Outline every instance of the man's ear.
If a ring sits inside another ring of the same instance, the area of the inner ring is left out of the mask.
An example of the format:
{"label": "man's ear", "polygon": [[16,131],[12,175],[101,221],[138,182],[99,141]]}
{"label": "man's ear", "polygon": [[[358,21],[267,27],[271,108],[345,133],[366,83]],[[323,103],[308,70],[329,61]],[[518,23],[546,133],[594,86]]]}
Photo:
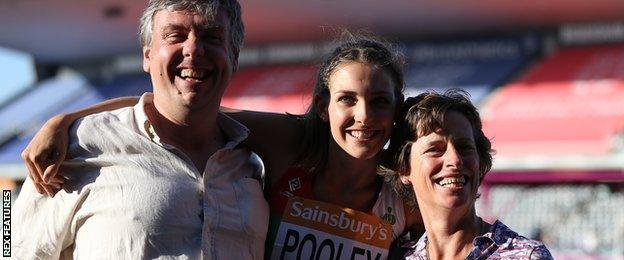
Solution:
{"label": "man's ear", "polygon": [[151,53],[150,54],[151,49],[150,47],[144,46],[142,51],[143,55],[143,70],[148,73],[150,73],[150,69]]}
{"label": "man's ear", "polygon": [[314,104],[319,116],[324,122],[328,122],[329,121],[328,114],[328,106],[329,100],[328,102],[328,97],[323,97],[323,95],[316,95],[314,98]]}

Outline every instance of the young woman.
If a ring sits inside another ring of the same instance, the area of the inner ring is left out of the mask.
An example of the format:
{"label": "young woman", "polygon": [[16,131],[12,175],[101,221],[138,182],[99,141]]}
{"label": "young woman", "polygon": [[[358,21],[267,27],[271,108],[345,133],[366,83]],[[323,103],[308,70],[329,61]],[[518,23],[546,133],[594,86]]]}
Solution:
{"label": "young woman", "polygon": [[405,104],[404,120],[397,122],[398,127],[392,141],[392,150],[398,150],[397,172],[386,172],[396,188],[408,199],[418,203],[426,231],[418,241],[413,241],[403,245],[409,250],[398,258],[417,259],[553,259],[548,250],[541,242],[528,239],[511,230],[499,221],[489,224],[475,214],[475,202],[478,196],[478,187],[492,166],[492,151],[490,142],[483,132],[479,114],[464,92],[452,90],[443,94],[429,92],[407,100]]}
{"label": "young woman", "polygon": [[[229,111],[228,114],[247,126],[251,132],[245,143],[264,160],[268,181],[265,189],[269,195],[271,210],[271,221],[267,244],[269,253],[275,238],[271,233],[279,224],[287,199],[293,196],[307,198],[357,210],[386,219],[393,227],[393,237],[397,238],[409,230],[419,235],[423,231],[419,213],[404,206],[402,199],[397,196],[378,174],[378,167],[382,161],[382,150],[392,132],[395,115],[403,101],[403,60],[400,54],[391,50],[386,44],[366,37],[349,36],[324,61],[319,68],[313,95],[313,101],[306,114],[298,116],[246,111]],[[61,187],[62,178],[55,176],[58,166],[63,159],[67,143],[67,132],[72,122],[79,118],[92,113],[134,105],[137,98],[124,98],[103,103],[82,111],[54,117],[46,123],[22,154],[29,168],[31,178],[50,194]],[[290,184],[294,179],[298,182],[296,190]]]}

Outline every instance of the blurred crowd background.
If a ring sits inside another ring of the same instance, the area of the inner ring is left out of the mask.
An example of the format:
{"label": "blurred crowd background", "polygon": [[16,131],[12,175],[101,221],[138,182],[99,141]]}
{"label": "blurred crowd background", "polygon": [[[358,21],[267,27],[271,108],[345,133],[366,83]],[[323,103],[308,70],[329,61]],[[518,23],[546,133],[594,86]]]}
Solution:
{"label": "blurred crowd background", "polygon": [[[331,39],[343,28],[354,30],[365,29],[395,42],[407,57],[405,96],[412,96],[426,90],[465,89],[482,113],[486,135],[492,139],[496,154],[493,168],[481,188],[481,198],[477,201],[478,214],[491,220],[499,218],[516,231],[544,241],[558,259],[624,259],[624,2],[617,0],[466,1],[400,0],[283,0],[247,1],[241,2],[247,37],[239,60],[240,69],[234,76],[222,102],[227,107],[302,114],[308,105],[317,63],[334,44]],[[27,173],[19,154],[45,120],[56,114],[81,108],[114,97],[140,94],[151,89],[148,76],[142,72],[140,48],[137,33],[139,16],[146,1],[98,0],[19,0],[0,2],[0,154],[0,185],[16,198]]]}

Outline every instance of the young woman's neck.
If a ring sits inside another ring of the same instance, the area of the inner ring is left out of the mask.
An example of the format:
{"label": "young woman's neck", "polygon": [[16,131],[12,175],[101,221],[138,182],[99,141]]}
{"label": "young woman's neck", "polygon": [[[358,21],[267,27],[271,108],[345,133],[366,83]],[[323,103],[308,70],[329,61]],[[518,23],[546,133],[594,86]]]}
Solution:
{"label": "young woman's neck", "polygon": [[341,149],[339,150],[330,148],[327,164],[323,170],[317,173],[314,180],[314,188],[315,196],[319,199],[328,202],[362,211],[368,211],[375,203],[381,183],[381,179],[377,174],[377,167],[380,161],[380,155],[369,159],[360,159],[352,157]]}

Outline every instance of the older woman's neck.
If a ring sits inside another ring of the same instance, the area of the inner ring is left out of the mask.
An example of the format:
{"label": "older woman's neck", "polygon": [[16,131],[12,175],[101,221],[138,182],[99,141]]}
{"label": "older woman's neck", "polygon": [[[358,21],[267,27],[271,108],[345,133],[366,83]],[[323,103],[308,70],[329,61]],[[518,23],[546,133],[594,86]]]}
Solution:
{"label": "older woman's neck", "polygon": [[465,212],[438,210],[434,213],[433,212],[421,209],[426,230],[427,236],[427,253],[430,259],[464,259],[469,253],[472,248],[472,241],[480,232],[483,228],[483,221],[475,215],[474,207]]}

